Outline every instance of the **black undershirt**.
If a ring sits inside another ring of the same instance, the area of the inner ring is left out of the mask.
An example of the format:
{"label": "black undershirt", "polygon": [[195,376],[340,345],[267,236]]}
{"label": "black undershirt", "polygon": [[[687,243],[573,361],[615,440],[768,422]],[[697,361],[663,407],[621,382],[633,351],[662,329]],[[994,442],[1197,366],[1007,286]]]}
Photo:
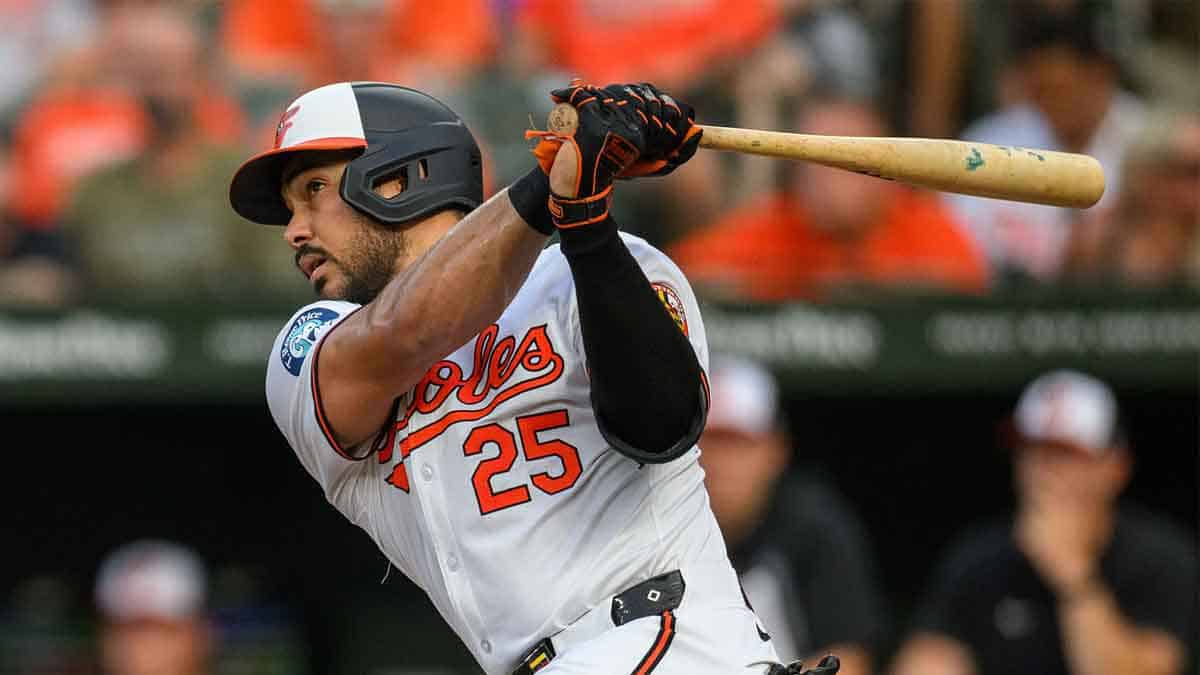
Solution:
{"label": "black undershirt", "polygon": [[[1057,609],[1058,601],[1014,542],[1010,524],[994,524],[963,539],[944,558],[923,607],[918,611],[915,628],[949,636],[967,645],[980,675],[1070,675]],[[1194,663],[1197,629],[1195,601],[1197,588],[1197,558],[1195,541],[1172,523],[1148,511],[1128,506],[1120,509],[1111,541],[1098,562],[1102,585],[1111,592],[1122,615],[1135,626],[1160,630],[1172,635],[1191,653],[1184,663]]]}
{"label": "black undershirt", "polygon": [[561,230],[561,249],[568,262],[574,281],[583,341],[591,380],[592,402],[600,429],[607,441],[624,454],[644,463],[666,462],[686,452],[696,441],[704,424],[707,408],[700,365],[692,346],[662,304],[646,276],[618,234],[616,223],[610,217],[603,222]]}

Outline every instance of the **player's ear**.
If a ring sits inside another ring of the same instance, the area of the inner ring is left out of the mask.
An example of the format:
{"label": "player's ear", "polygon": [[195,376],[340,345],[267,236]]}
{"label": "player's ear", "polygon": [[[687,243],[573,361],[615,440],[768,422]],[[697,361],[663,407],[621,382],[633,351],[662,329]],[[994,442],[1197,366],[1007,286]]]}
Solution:
{"label": "player's ear", "polygon": [[[375,181],[373,188],[376,194],[388,200],[393,199],[405,191],[408,184],[408,165],[404,165],[396,172],[383,176]],[[423,174],[419,177],[425,180],[426,163],[423,159],[418,162],[418,170]]]}

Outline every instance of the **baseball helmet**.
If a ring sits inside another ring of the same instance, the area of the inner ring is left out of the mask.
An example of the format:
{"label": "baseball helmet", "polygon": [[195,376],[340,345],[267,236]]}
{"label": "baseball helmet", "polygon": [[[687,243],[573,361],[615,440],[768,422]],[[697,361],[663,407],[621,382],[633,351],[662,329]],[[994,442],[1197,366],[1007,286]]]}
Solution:
{"label": "baseball helmet", "polygon": [[[297,98],[284,112],[277,127],[273,148],[246,161],[232,177],[229,199],[235,211],[248,220],[263,224],[286,225],[292,216],[280,194],[283,168],[292,154],[305,151],[362,149],[362,153],[347,164],[339,189],[341,197],[354,208],[386,224],[397,225],[450,207],[470,211],[483,202],[481,153],[474,138],[461,119],[445,105],[427,94],[398,85],[370,82],[342,82],[314,89]],[[405,190],[389,200],[373,191],[381,181],[401,174],[405,179]]]}

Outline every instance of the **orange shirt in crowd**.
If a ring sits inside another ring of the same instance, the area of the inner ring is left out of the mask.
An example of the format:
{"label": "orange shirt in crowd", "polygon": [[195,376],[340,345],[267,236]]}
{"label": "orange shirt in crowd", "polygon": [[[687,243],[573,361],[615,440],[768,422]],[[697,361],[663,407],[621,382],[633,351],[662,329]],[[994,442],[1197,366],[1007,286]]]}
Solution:
{"label": "orange shirt in crowd", "polygon": [[[434,69],[444,73],[465,71],[485,63],[494,53],[497,31],[487,0],[457,0],[450,2],[431,0],[406,0],[381,3],[382,27],[371,44],[356,45],[358,49],[368,51],[371,72],[356,74],[350,79],[407,82],[415,69]],[[341,78],[335,54],[324,47],[329,26],[323,26],[317,0],[229,0],[225,8],[222,39],[227,58],[243,72],[271,77],[299,77],[305,85],[315,87]],[[357,10],[341,9],[336,11],[351,12]]]}
{"label": "orange shirt in crowd", "polygon": [[[72,190],[80,178],[114,163],[131,159],[144,149],[148,140],[150,120],[138,99],[118,90],[60,89],[37,99],[23,111],[15,126],[12,155],[13,172],[9,208],[26,226],[34,229],[55,227],[64,208],[70,203]],[[198,102],[195,114],[196,123],[205,140],[214,143],[234,143],[244,129],[242,113],[235,101],[222,95],[213,94]]]}
{"label": "orange shirt in crowd", "polygon": [[737,58],[763,40],[780,22],[774,2],[767,0],[638,0],[627,2],[596,0],[528,0],[518,9],[517,24],[528,39],[540,40],[548,50],[549,65],[590,82],[602,84],[623,81],[649,81],[666,86],[678,86],[693,80],[718,60]]}
{"label": "orange shirt in crowd", "polygon": [[821,298],[838,286],[898,287],[909,286],[981,293],[988,283],[985,262],[947,210],[934,197],[903,188],[896,188],[879,221],[860,239],[843,241],[815,228],[802,207],[784,194],[766,197],[737,210],[711,226],[681,240],[668,251],[695,286],[729,297],[766,302]]}

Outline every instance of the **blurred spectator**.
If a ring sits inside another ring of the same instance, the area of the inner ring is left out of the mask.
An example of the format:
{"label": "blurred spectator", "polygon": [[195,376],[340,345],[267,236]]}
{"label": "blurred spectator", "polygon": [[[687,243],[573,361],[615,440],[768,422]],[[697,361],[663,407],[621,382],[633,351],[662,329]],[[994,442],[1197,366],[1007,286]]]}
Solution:
{"label": "blurred spectator", "polygon": [[1117,283],[1130,286],[1157,288],[1200,282],[1200,112],[1156,111],[1150,115],[1143,131],[1133,142],[1128,151],[1123,172],[1125,177],[1116,203],[1106,217],[1081,222],[1074,232],[1069,253],[1067,272],[1077,281]]}
{"label": "blurred spectator", "polygon": [[278,255],[274,245],[278,232],[245,224],[228,206],[226,182],[237,166],[236,132],[224,137],[206,133],[205,111],[226,109],[231,124],[237,121],[237,111],[214,83],[195,28],[188,15],[170,6],[141,7],[119,18],[122,52],[126,55],[120,74],[130,78],[125,90],[135,95],[142,136],[137,155],[93,172],[72,191],[64,226],[78,249],[88,287],[98,294],[133,293],[143,297],[213,293],[231,296],[253,292],[297,290],[300,283],[286,256]]}
{"label": "blurred spectator", "polygon": [[[857,287],[876,288],[915,287],[977,292],[987,287],[987,273],[983,262],[951,215],[934,197],[890,182],[807,163],[798,167],[785,193],[765,195],[679,242],[669,251],[698,290],[711,296],[760,301],[782,301],[794,299],[827,299],[831,294]],[[808,103],[795,126],[815,134],[878,136],[886,134],[878,112],[868,104],[846,100],[819,100]]]}
{"label": "blurred spectator", "polygon": [[[782,27],[739,63],[719,86],[730,90],[734,97],[734,117],[737,126],[761,129],[789,129],[796,105],[811,90],[827,96],[864,101],[873,99],[879,94],[879,77],[875,45],[862,21],[843,3],[805,1],[781,3]],[[726,173],[719,189],[712,191],[725,197],[726,204],[739,204],[774,183],[780,167],[779,160],[738,153],[736,171]]]}
{"label": "blurred spectator", "polygon": [[7,127],[16,108],[37,85],[53,73],[63,56],[80,47],[89,37],[93,22],[91,3],[84,0],[26,0],[15,2],[0,2],[0,60],[5,66],[0,72],[0,127]]}
{"label": "blurred spectator", "polygon": [[19,580],[0,612],[0,673],[7,675],[91,675],[94,670],[89,635],[68,581],[55,575],[38,575]]}
{"label": "blurred spectator", "polygon": [[[1143,107],[1135,97],[1119,88],[1119,62],[1114,28],[1115,14],[1099,0],[1014,0],[1011,6],[1010,41],[1023,102],[1013,104],[972,124],[963,134],[964,138],[988,143],[1086,153],[1098,159],[1105,170],[1108,189],[1098,208],[1102,209],[1112,204],[1122,182],[1121,167],[1126,146],[1143,125]],[[1072,227],[1083,215],[1075,210],[964,196],[946,196],[998,271],[1017,277],[1050,280],[1058,278]]]}
{"label": "blurred spectator", "polygon": [[1160,516],[1117,503],[1129,479],[1133,460],[1118,421],[1117,402],[1108,387],[1094,378],[1067,370],[1040,376],[1026,388],[1016,406],[1012,425],[1017,512],[1012,524],[988,526],[969,535],[945,555],[915,623],[915,630],[894,659],[894,675],[989,675],[1038,673],[1042,675],[1171,675],[1185,670],[1196,639],[1197,558],[1194,541]]}
{"label": "blurred spectator", "polygon": [[776,385],[770,374],[756,363],[738,358],[714,358],[711,381],[712,401],[706,428],[699,442],[711,504],[748,599],[785,662],[799,657],[812,664],[827,652],[841,657],[841,675],[862,675],[871,672],[872,648],[881,628],[881,600],[865,532],[848,505],[832,488],[811,472],[787,472],[794,443],[782,422]]}
{"label": "blurred spectator", "polygon": [[[79,178],[99,169],[137,156],[150,140],[151,126],[160,121],[157,94],[168,89],[193,87],[205,93],[194,100],[195,131],[211,142],[236,142],[243,126],[237,106],[216,87],[207,63],[200,66],[201,45],[185,11],[169,4],[114,2],[100,5],[99,22],[93,42],[72,57],[70,66],[58,70],[56,78],[45,82],[15,123],[13,154],[14,172],[10,205],[15,216],[32,228],[53,229],[69,201]],[[187,24],[188,37],[182,39],[179,24]]]}
{"label": "blurred spectator", "polygon": [[9,205],[12,181],[10,154],[6,145],[0,142],[0,305],[8,306],[25,305],[56,306],[68,301],[75,289],[75,274],[69,265],[65,244],[60,232],[26,227],[12,215]]}
{"label": "blurred spectator", "polygon": [[53,230],[79,178],[110,163],[135,156],[145,142],[145,116],[137,101],[124,92],[112,89],[48,88],[47,92],[38,96],[21,114],[14,129],[13,150],[13,174],[10,189],[10,207],[12,214],[33,229]]}
{"label": "blurred spectator", "polygon": [[978,44],[972,44],[972,50],[966,49],[972,4],[961,0],[947,2],[943,0],[915,0],[903,5],[909,13],[910,30],[907,35],[908,60],[906,64],[911,95],[905,96],[907,131],[914,136],[941,138],[953,137],[958,132],[958,118],[965,93],[962,86],[962,77],[972,53],[978,50]]}
{"label": "blurred spectator", "polygon": [[145,540],[126,545],[111,554],[101,565],[96,584],[96,601],[102,623],[100,641],[102,669],[109,675],[202,675],[207,672],[213,649],[212,633],[206,614],[207,583],[203,564],[193,552],[170,542]]}
{"label": "blurred spectator", "polygon": [[703,3],[678,0],[642,0],[638,2],[596,2],[588,0],[527,0],[516,11],[513,45],[520,54],[515,60],[523,74],[532,75],[539,71],[555,71],[566,77],[578,76],[590,82],[603,83],[645,79],[672,91],[681,91],[701,77],[711,76],[717,64],[727,64],[748,53],[780,25],[777,3],[764,0],[711,0]]}
{"label": "blurred spectator", "polygon": [[[364,0],[232,0],[226,4],[221,29],[222,48],[236,75],[251,89],[274,83],[287,103],[296,92],[337,81],[372,80],[394,82],[445,95],[486,64],[493,55],[498,39],[497,28],[487,0],[458,0],[451,2]],[[273,110],[279,107],[264,99],[262,107]]]}
{"label": "blurred spectator", "polygon": [[[764,129],[794,130],[796,107],[814,90],[827,97],[867,100],[874,98],[880,88],[876,43],[853,4],[840,0],[802,0],[778,3],[776,26],[761,38],[711,63],[702,78],[690,83],[681,95],[696,106],[699,119],[704,123]],[[675,239],[778,184],[789,164],[773,159],[738,153],[701,153],[691,160],[686,170],[673,174],[670,180],[640,182],[625,186],[615,209],[622,224],[637,225],[637,233],[660,246]]]}
{"label": "blurred spectator", "polygon": [[1160,0],[1156,2],[1135,2],[1126,4],[1139,8],[1144,14],[1148,29],[1145,38],[1132,43],[1129,70],[1132,78],[1151,100],[1180,107],[1200,108],[1200,88],[1196,76],[1200,61],[1200,3],[1177,0]]}

